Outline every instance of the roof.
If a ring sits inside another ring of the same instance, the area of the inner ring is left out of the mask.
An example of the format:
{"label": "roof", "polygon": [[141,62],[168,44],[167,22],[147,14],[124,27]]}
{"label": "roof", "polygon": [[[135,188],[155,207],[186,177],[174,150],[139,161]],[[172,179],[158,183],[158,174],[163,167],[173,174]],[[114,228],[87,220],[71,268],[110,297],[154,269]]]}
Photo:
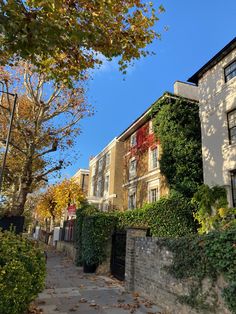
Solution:
{"label": "roof", "polygon": [[181,96],[168,92],[164,92],[162,96],[160,97],[142,114],[127,128],[117,137],[118,141],[123,141],[125,140],[140,127],[147,121],[151,118],[149,114],[151,111],[153,106],[159,101],[163,98],[169,98],[176,99],[178,98],[185,99],[191,102],[197,103],[197,101],[192,99]]}
{"label": "roof", "polygon": [[203,66],[193,75],[188,79],[188,82],[195,83],[197,86],[199,80],[204,74],[205,73],[218,63],[227,55],[234,49],[236,48],[236,37],[234,37],[233,40],[232,40],[222,49],[212,58]]}

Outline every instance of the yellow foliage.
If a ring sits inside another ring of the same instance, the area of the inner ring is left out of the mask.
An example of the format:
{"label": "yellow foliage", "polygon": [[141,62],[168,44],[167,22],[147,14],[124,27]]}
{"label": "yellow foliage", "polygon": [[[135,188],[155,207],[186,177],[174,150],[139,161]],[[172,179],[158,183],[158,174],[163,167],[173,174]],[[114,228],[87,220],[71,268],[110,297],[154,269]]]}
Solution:
{"label": "yellow foliage", "polygon": [[51,218],[55,221],[60,221],[63,216],[64,211],[66,210],[69,205],[75,204],[77,209],[81,202],[85,200],[85,196],[82,191],[80,185],[73,179],[69,180],[64,180],[60,183],[52,186],[47,189],[47,191],[40,196],[35,210],[38,219],[42,221],[46,218]]}

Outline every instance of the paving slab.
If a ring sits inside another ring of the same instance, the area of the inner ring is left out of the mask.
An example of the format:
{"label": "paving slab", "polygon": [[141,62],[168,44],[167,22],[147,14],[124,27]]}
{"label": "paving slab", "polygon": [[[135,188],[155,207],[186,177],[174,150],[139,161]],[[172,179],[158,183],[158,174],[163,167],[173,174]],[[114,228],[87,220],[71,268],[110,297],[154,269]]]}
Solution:
{"label": "paving slab", "polygon": [[153,304],[146,299],[141,297],[137,293],[129,294],[125,292],[123,283],[109,277],[99,276],[92,274],[84,274],[82,268],[76,267],[69,258],[66,257],[61,253],[54,251],[49,251],[47,261],[47,271],[46,286],[44,291],[40,293],[36,301],[37,308],[41,308],[44,314],[67,314],[71,313],[80,314],[127,314],[131,313],[138,314],[157,314],[161,313],[161,308]]}

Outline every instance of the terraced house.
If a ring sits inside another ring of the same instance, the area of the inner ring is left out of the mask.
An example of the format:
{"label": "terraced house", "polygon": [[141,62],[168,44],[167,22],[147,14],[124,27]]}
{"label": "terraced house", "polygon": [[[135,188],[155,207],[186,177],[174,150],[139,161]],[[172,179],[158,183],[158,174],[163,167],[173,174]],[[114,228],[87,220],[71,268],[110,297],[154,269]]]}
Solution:
{"label": "terraced house", "polygon": [[90,160],[89,165],[89,184],[88,199],[89,203],[93,204],[100,209],[105,211],[110,210],[122,209],[122,176],[120,175],[122,167],[123,143],[118,141],[116,137],[97,155]]}
{"label": "terraced house", "polygon": [[188,80],[198,86],[201,124],[202,134],[202,148],[203,160],[204,182],[210,186],[217,185],[224,186],[228,193],[228,199],[230,206],[236,206],[236,37],[231,41],[202,67]]}
{"label": "terraced house", "polygon": [[[118,137],[119,141],[124,143],[123,168],[123,202],[124,208],[132,209],[137,207],[141,207],[144,203],[149,203],[157,201],[162,196],[167,195],[169,190],[166,180],[160,171],[159,162],[161,158],[161,144],[155,138],[153,130],[151,113],[152,105],[131,125]],[[158,100],[165,98],[167,102],[176,97],[190,97],[195,100],[189,100],[190,104],[197,99],[196,88],[193,86],[186,83],[176,82],[174,88],[176,94],[165,93]]]}

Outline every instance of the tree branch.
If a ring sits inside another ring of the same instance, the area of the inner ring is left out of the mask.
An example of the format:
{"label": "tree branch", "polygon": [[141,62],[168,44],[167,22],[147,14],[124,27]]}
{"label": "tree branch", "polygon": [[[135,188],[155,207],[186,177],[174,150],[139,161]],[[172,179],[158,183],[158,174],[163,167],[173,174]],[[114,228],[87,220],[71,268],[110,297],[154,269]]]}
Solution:
{"label": "tree branch", "polygon": [[58,145],[58,141],[54,141],[52,145],[51,149],[49,149],[43,152],[36,155],[35,155],[34,159],[39,158],[37,157],[42,157],[42,156],[51,152],[53,152],[57,151]]}
{"label": "tree branch", "polygon": [[42,174],[35,177],[34,180],[34,181],[38,182],[42,180],[46,180],[45,179],[44,177],[51,173],[55,171],[61,170],[62,169],[63,161],[60,160],[58,165],[50,169]]}
{"label": "tree branch", "polygon": [[[25,152],[20,148],[18,146],[11,142],[9,142],[9,145],[21,152],[22,154],[26,155],[26,152]],[[6,140],[0,139],[0,142],[4,144],[6,144]]]}

